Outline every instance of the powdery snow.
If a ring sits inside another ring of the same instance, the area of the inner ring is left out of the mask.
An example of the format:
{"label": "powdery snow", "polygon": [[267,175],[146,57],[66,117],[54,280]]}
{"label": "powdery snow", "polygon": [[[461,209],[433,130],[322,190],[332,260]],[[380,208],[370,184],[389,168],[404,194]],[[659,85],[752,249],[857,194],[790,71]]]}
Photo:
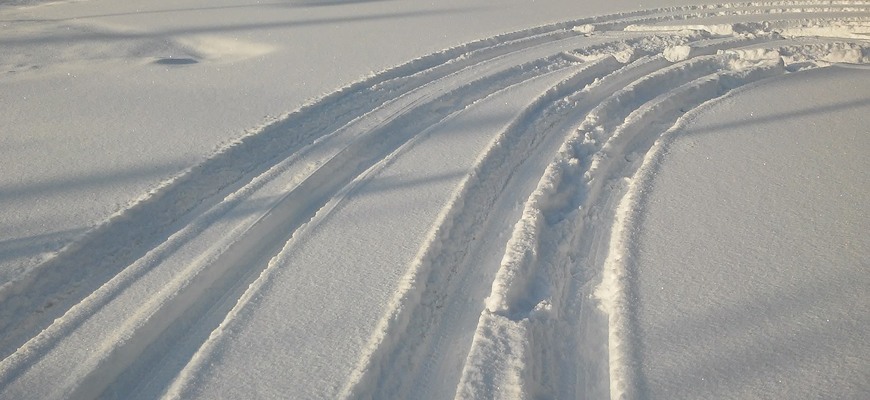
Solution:
{"label": "powdery snow", "polygon": [[595,2],[578,7],[574,1],[300,1],[186,0],[182,3],[89,1],[0,3],[0,103],[4,110],[0,146],[5,162],[0,185],[0,398],[682,398],[715,397],[867,397],[867,281],[860,270],[867,264],[866,172],[870,1],[800,0],[699,5],[677,0]]}
{"label": "powdery snow", "polygon": [[865,115],[870,111],[870,70],[836,68],[798,73],[749,88],[709,106],[663,140],[645,171],[637,208],[630,262],[635,338],[639,388],[649,398],[860,398],[868,394],[867,363],[870,358],[870,300],[866,293],[870,280],[866,270],[870,256],[870,239],[864,234],[870,222],[865,209],[870,197],[866,183],[870,181],[870,132]]}

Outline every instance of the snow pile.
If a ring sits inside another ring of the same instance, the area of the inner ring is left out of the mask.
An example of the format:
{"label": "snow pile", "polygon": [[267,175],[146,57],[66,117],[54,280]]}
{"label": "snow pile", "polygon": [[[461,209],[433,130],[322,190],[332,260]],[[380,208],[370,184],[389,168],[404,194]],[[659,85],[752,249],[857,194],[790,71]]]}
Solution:
{"label": "snow pile", "polygon": [[575,27],[571,29],[575,32],[577,32],[585,34],[590,34],[594,32],[596,27],[592,24],[582,24],[584,25],[575,26]]}
{"label": "snow pile", "polygon": [[685,45],[676,46],[670,47],[664,50],[663,55],[668,61],[673,62],[683,61],[690,58],[692,47]]}

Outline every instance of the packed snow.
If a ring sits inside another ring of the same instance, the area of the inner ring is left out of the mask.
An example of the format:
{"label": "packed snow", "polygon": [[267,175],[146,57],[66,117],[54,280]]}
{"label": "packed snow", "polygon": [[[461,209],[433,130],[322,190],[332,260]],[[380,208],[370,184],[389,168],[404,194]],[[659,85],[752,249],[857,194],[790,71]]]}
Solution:
{"label": "packed snow", "polygon": [[870,131],[870,0],[796,0],[709,4],[688,0],[620,1],[422,1],[56,1],[0,1],[0,103],[2,107],[0,211],[0,399],[164,398],[870,398],[870,324],[868,220]]}

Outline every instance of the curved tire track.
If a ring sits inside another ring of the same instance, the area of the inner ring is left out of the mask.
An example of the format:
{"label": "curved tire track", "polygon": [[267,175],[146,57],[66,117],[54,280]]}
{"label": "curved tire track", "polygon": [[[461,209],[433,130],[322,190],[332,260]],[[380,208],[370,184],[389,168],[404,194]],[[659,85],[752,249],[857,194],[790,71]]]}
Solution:
{"label": "curved tire track", "polygon": [[[618,254],[616,261],[606,260],[611,226],[616,220],[616,207],[627,183],[657,137],[666,131],[682,114],[737,87],[788,71],[784,62],[800,62],[799,68],[825,66],[828,59],[843,59],[845,53],[853,53],[852,62],[868,62],[866,44],[829,41],[771,38],[760,40],[753,36],[745,49],[727,50],[734,43],[724,40],[717,56],[697,56],[713,53],[702,46],[685,48],[685,60],[642,78],[600,104],[574,134],[544,176],[536,192],[525,205],[524,216],[516,228],[481,319],[456,397],[491,397],[495,395],[568,398],[585,397],[637,398],[638,381],[633,376],[630,315],[624,315],[626,286],[624,272],[618,271]],[[696,65],[686,70],[680,79],[669,79],[682,65]],[[590,311],[598,301],[606,316]]]}
{"label": "curved tire track", "polygon": [[[561,56],[555,56],[500,70],[479,79],[459,80],[459,87],[437,96],[450,85],[440,85],[427,97],[416,99],[379,123],[372,124],[371,118],[359,121],[365,126],[357,137],[318,167],[276,203],[236,240],[207,262],[190,265],[180,276],[171,279],[156,293],[147,295],[139,307],[139,311],[129,318],[121,318],[112,334],[126,339],[104,342],[100,351],[88,356],[88,362],[79,362],[76,368],[66,367],[70,386],[58,385],[55,390],[71,390],[62,395],[78,398],[89,398],[98,395],[135,362],[148,346],[155,342],[168,343],[179,333],[175,325],[190,326],[194,317],[200,315],[219,299],[236,288],[243,288],[256,274],[257,269],[246,268],[249,262],[264,269],[270,257],[278,252],[286,240],[280,240],[309,220],[346,185],[420,132],[488,94],[559,67]],[[59,352],[53,346],[76,331],[86,331],[83,327],[87,320],[103,310],[99,307],[122,295],[119,286],[111,281],[71,308],[68,313],[32,339],[17,352],[0,363],[0,369],[7,380],[15,379],[24,370],[41,361],[39,357],[50,351]],[[57,365],[40,373],[51,373]],[[67,351],[83,353],[73,347]],[[99,333],[100,327],[91,329]]]}

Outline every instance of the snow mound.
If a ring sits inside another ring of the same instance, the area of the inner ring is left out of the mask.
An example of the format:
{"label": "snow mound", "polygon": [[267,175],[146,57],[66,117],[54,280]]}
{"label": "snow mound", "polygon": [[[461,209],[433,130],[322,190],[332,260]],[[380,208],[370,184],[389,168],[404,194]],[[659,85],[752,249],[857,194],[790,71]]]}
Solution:
{"label": "snow mound", "polygon": [[692,49],[689,45],[681,45],[677,46],[670,47],[664,50],[663,55],[668,61],[673,62],[683,61],[688,59],[690,57]]}

